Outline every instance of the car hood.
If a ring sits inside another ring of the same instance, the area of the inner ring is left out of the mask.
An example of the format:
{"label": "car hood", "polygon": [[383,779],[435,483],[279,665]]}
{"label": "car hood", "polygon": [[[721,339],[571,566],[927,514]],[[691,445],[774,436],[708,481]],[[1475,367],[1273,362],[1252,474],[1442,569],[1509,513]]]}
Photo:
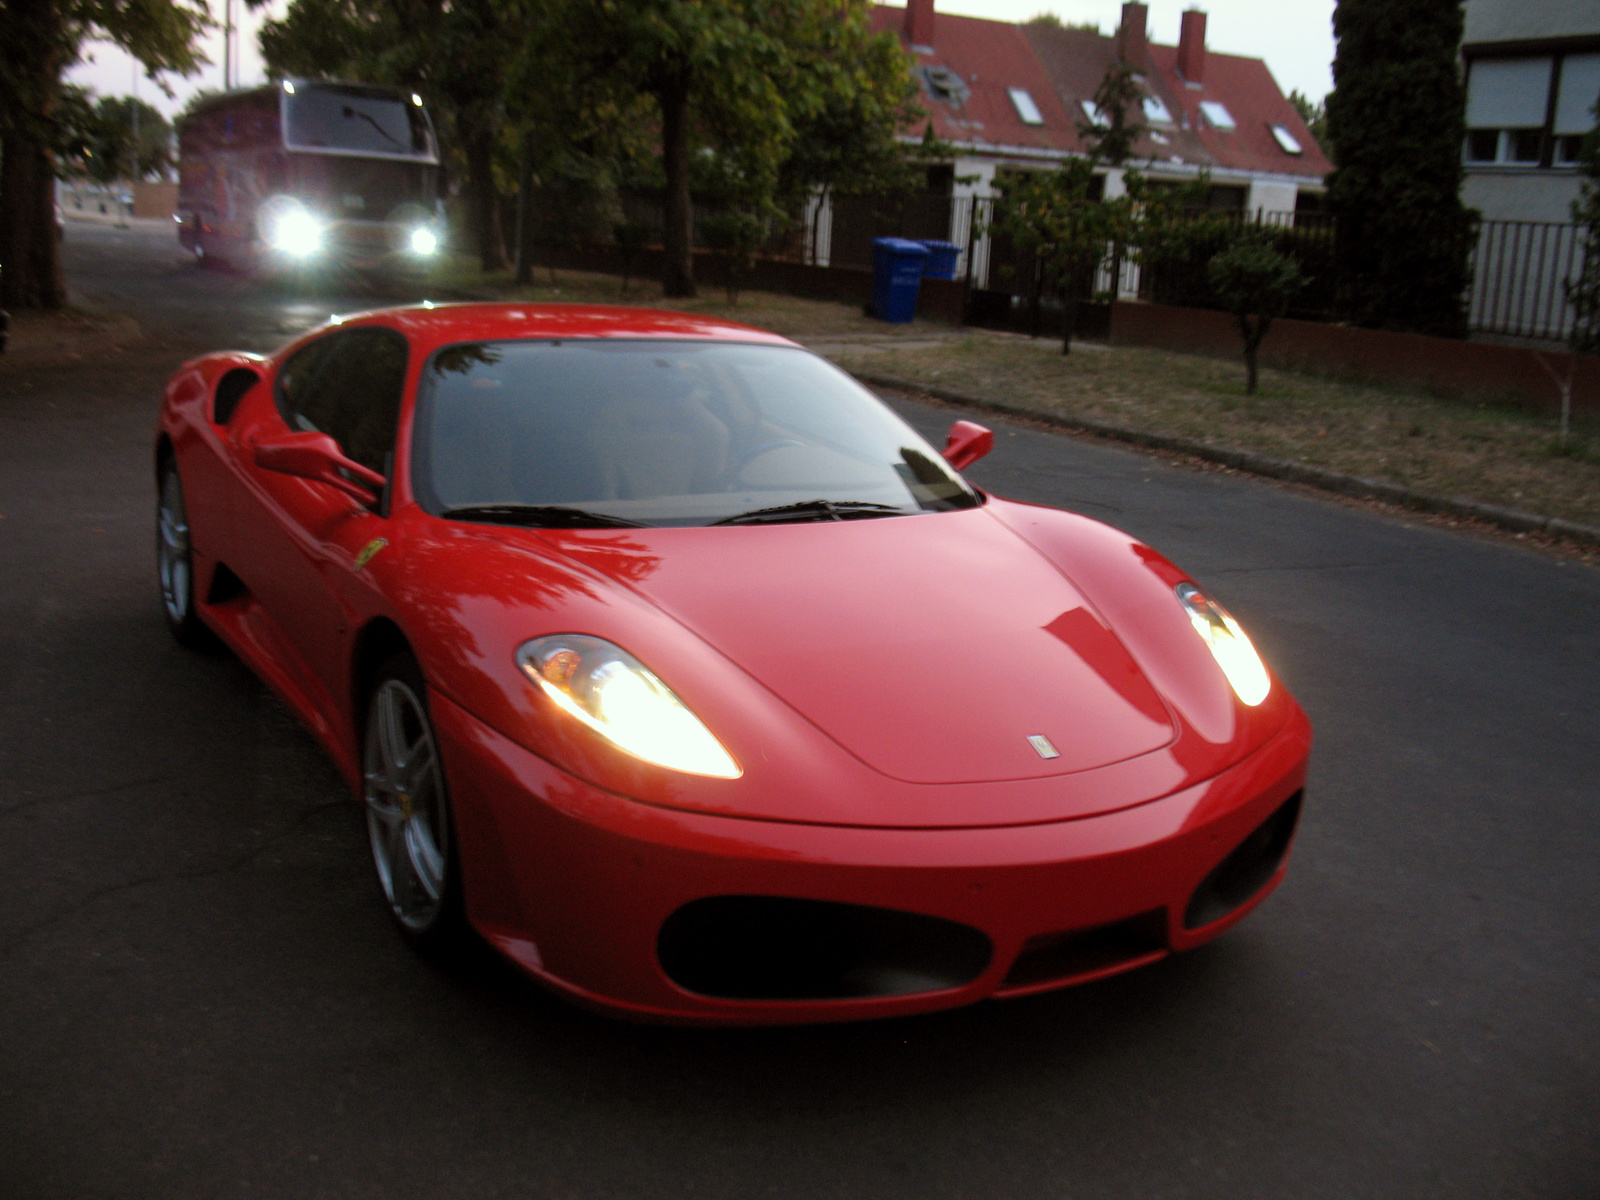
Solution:
{"label": "car hood", "polygon": [[772,526],[661,530],[637,535],[653,551],[654,567],[625,583],[732,661],[861,762],[886,776],[909,783],[938,784],[1033,779],[1092,770],[1155,751],[1173,742],[1176,730],[1169,710],[1101,613],[1045,556],[984,509],[906,517]]}

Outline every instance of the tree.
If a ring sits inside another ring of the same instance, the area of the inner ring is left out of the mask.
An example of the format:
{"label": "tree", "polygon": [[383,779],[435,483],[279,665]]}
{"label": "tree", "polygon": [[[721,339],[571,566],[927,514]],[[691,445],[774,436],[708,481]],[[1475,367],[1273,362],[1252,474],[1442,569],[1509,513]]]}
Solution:
{"label": "tree", "polygon": [[[1578,199],[1572,203],[1573,220],[1584,230],[1584,265],[1580,276],[1566,284],[1568,298],[1574,312],[1574,324],[1568,341],[1575,352],[1600,354],[1600,123],[1587,135],[1580,150],[1579,163],[1583,178]],[[1600,121],[1600,104],[1593,110]]]}
{"label": "tree", "polygon": [[1329,177],[1328,203],[1338,219],[1338,305],[1357,325],[1458,337],[1466,334],[1465,297],[1470,280],[1469,260],[1475,237],[1476,214],[1461,205],[1464,94],[1457,59],[1464,24],[1460,0],[1338,0],[1333,22],[1337,42],[1333,91],[1326,100],[1328,137],[1337,167]]}
{"label": "tree", "polygon": [[74,62],[85,39],[100,38],[121,46],[143,65],[152,79],[165,70],[191,74],[203,60],[195,45],[200,34],[212,24],[202,1],[162,0],[0,0],[0,189],[0,308],[60,308],[65,301],[65,288],[54,224],[54,185],[57,147],[64,137],[60,117],[63,72]]}
{"label": "tree", "polygon": [[1109,241],[1126,240],[1131,228],[1132,202],[1126,196],[1110,201],[1102,201],[1093,158],[1071,158],[1053,172],[1014,172],[999,182],[1002,195],[997,224],[1020,243],[1033,249],[1045,268],[1059,279],[1063,297],[1062,352],[1069,355],[1078,299],[1077,278],[1099,265]]}
{"label": "tree", "polygon": [[173,167],[172,127],[164,116],[152,106],[132,97],[103,97],[95,107],[83,159],[84,173],[99,183],[110,183],[117,180],[143,180],[153,176],[165,178]]}
{"label": "tree", "polygon": [[1132,156],[1134,146],[1149,128],[1141,117],[1144,94],[1130,65],[1118,59],[1108,67],[1092,98],[1096,116],[1093,120],[1079,119],[1076,130],[1089,148],[1091,158],[1119,168]]}
{"label": "tree", "polygon": [[1258,382],[1258,350],[1275,317],[1281,316],[1304,282],[1294,260],[1276,250],[1262,230],[1246,226],[1237,234],[1226,248],[1210,260],[1208,273],[1213,289],[1228,310],[1232,312],[1244,343],[1244,356],[1247,367],[1247,394],[1255,395]]}

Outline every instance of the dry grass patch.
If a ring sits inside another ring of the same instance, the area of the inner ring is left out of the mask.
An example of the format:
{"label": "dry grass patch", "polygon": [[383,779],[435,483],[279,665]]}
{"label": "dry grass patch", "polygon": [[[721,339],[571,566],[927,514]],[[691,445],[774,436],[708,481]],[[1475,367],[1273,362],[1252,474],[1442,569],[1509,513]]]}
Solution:
{"label": "dry grass patch", "polygon": [[1042,412],[1095,419],[1150,432],[1174,434],[1413,487],[1592,524],[1600,524],[1600,426],[1578,425],[1565,447],[1558,446],[1555,421],[1527,415],[1513,406],[1437,399],[1417,392],[1350,384],[1263,368],[1259,394],[1245,396],[1243,365],[1140,348],[1078,348],[1068,357],[1046,343],[977,334],[939,348],[839,354],[841,364],[1035,408]]}

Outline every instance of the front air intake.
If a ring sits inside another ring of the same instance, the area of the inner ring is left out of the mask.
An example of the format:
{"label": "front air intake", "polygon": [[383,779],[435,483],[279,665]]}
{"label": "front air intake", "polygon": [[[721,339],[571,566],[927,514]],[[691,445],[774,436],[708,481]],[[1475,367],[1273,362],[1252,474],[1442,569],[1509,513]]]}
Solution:
{"label": "front air intake", "polygon": [[770,896],[721,896],[699,899],[681,907],[664,922],[658,938],[658,955],[665,973],[677,986],[704,996],[744,1000],[824,1000],[913,994],[962,987],[978,977],[989,964],[993,949],[985,933],[946,919],[873,907]]}
{"label": "front air intake", "polygon": [[1294,834],[1304,791],[1297,792],[1230,853],[1202,882],[1191,898],[1185,913],[1185,928],[1195,929],[1221,919],[1249,901],[1271,880],[1286,855]]}

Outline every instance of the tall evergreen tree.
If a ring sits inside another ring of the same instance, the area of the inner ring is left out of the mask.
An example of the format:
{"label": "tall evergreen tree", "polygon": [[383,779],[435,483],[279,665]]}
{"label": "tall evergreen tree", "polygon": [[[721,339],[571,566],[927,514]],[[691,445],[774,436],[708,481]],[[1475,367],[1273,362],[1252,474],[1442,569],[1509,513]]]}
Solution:
{"label": "tall evergreen tree", "polygon": [[1461,0],[1338,0],[1333,22],[1337,42],[1333,90],[1327,100],[1327,128],[1336,169],[1329,177],[1328,202],[1338,218],[1339,308],[1361,326],[1461,337],[1466,333],[1465,299],[1470,279],[1469,259],[1475,238],[1476,214],[1461,204],[1464,93],[1457,58],[1464,23]]}

